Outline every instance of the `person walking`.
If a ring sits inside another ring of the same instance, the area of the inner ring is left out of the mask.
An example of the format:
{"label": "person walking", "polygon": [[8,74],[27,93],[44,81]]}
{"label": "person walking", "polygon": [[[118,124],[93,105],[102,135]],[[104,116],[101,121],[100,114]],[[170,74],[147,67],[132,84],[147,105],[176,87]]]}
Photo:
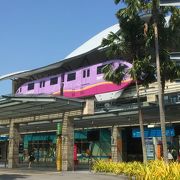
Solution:
{"label": "person walking", "polygon": [[174,161],[177,161],[178,154],[176,149],[174,148],[172,148],[171,153],[173,157]]}
{"label": "person walking", "polygon": [[29,156],[29,161],[28,168],[31,168],[32,162],[35,160],[34,153],[33,151],[30,151]]}
{"label": "person walking", "polygon": [[173,156],[170,151],[169,149],[168,152],[168,159],[171,163],[174,159]]}

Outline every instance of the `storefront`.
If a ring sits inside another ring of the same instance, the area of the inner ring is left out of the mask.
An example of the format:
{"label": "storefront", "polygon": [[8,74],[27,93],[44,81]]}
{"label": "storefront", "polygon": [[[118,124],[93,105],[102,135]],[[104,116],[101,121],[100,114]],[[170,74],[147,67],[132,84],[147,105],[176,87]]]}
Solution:
{"label": "storefront", "polygon": [[[74,158],[76,167],[74,168],[88,168],[91,160],[92,161],[99,159],[107,159],[111,157],[111,130],[108,128],[103,128],[101,129],[91,129],[77,130],[75,131],[74,150]],[[37,133],[22,135],[22,142],[20,143],[19,150],[19,160],[21,165],[24,166],[23,165],[27,166],[28,161],[30,152],[33,152],[35,160],[34,161],[33,166],[46,167],[56,167],[56,145],[57,137],[56,132],[50,132],[46,133]]]}
{"label": "storefront", "polygon": [[6,167],[7,163],[7,159],[8,149],[8,136],[4,135],[1,135],[0,138],[0,166],[2,167]]}
{"label": "storefront", "polygon": [[80,131],[76,131],[75,134],[75,144],[77,147],[77,158],[78,162],[77,166],[83,168],[84,165],[84,168],[90,165],[91,161],[94,161],[98,159],[106,159],[111,158],[111,130],[108,128],[103,128],[101,129],[88,129]]}
{"label": "storefront", "polygon": [[[162,145],[161,128],[159,127],[154,127],[152,128],[145,128],[144,133],[145,137],[145,141],[147,150],[147,158],[148,160],[161,159],[162,155],[163,157],[162,150]],[[180,142],[179,136],[180,138],[178,128],[179,126],[174,127],[172,126],[167,126],[166,129],[166,133],[168,149],[170,152],[175,151],[176,153],[175,157],[174,155],[174,160],[177,160],[177,156],[179,153],[179,140]],[[140,139],[140,132],[139,128],[133,128],[132,131],[132,137],[136,139]]]}
{"label": "storefront", "polygon": [[34,158],[35,158],[34,165],[41,166],[55,167],[56,159],[56,134],[54,133],[34,133],[36,134],[31,134],[25,135],[22,137],[23,141],[20,149],[19,155],[20,157],[20,163],[23,164],[28,162],[30,152],[33,152]]}

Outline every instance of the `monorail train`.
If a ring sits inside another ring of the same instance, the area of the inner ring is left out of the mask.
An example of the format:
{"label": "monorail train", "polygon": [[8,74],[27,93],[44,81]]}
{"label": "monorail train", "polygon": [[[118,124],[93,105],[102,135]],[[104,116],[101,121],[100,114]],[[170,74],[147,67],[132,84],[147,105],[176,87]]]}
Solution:
{"label": "monorail train", "polygon": [[119,97],[124,89],[132,83],[132,78],[131,80],[130,75],[127,75],[124,79],[121,84],[117,85],[111,82],[105,81],[103,78],[102,68],[106,65],[111,63],[115,68],[119,66],[119,64],[120,64],[124,65],[126,69],[129,69],[132,65],[129,63],[125,61],[117,60],[113,60],[97,64],[87,67],[80,68],[76,70],[56,75],[43,78],[29,82],[26,83],[20,86],[17,91],[16,94],[20,95],[23,94],[50,94],[59,96],[63,96],[71,98],[82,98],[84,97],[95,96],[98,101],[102,101],[106,100],[115,99]]}

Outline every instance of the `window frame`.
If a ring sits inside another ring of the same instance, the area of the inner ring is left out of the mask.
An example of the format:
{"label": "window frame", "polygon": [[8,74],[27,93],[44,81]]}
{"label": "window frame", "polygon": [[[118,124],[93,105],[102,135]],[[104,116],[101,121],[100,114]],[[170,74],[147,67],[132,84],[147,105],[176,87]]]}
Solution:
{"label": "window frame", "polygon": [[90,77],[90,69],[87,69],[87,77]]}
{"label": "window frame", "polygon": [[33,90],[34,90],[34,87],[35,83],[33,82],[34,83],[29,83],[27,89],[28,91]]}
{"label": "window frame", "polygon": [[83,70],[83,78],[87,77],[86,76],[86,70]]}
{"label": "window frame", "polygon": [[67,82],[71,81],[76,80],[76,72],[71,73],[67,74]]}
{"label": "window frame", "polygon": [[50,79],[50,86],[53,85],[54,85],[58,84],[58,77],[53,77],[51,78]]}
{"label": "window frame", "polygon": [[97,72],[96,70],[97,76],[99,74],[103,74],[102,69],[103,68],[108,64],[103,64],[105,65],[101,65],[97,67]]}
{"label": "window frame", "polygon": [[45,80],[41,81],[40,80],[39,87],[41,88],[45,87]]}

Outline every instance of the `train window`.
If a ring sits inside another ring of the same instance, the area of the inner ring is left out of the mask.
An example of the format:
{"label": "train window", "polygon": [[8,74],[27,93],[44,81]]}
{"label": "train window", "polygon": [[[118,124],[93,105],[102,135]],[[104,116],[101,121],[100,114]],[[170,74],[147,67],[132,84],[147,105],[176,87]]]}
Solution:
{"label": "train window", "polygon": [[86,70],[83,70],[83,78],[87,77],[86,76]]}
{"label": "train window", "polygon": [[45,81],[40,81],[40,88],[45,87]]}
{"label": "train window", "polygon": [[90,69],[88,69],[87,72],[87,77],[91,76],[90,75]]}
{"label": "train window", "polygon": [[30,83],[29,85],[28,83],[28,90],[33,90],[34,88],[34,83]]}
{"label": "train window", "polygon": [[40,83],[40,88],[42,88],[42,80]]}
{"label": "train window", "polygon": [[76,73],[70,73],[69,75],[68,73],[67,80],[67,81],[71,81],[76,79]]}
{"label": "train window", "polygon": [[20,88],[20,93],[22,90],[22,88]]}
{"label": "train window", "polygon": [[105,64],[106,65],[102,65],[98,67],[97,68],[97,74],[102,74],[102,69],[107,65]]}
{"label": "train window", "polygon": [[65,75],[63,74],[61,74],[61,82],[64,82]]}
{"label": "train window", "polygon": [[50,79],[50,85],[53,85],[58,83],[58,77],[54,77]]}

